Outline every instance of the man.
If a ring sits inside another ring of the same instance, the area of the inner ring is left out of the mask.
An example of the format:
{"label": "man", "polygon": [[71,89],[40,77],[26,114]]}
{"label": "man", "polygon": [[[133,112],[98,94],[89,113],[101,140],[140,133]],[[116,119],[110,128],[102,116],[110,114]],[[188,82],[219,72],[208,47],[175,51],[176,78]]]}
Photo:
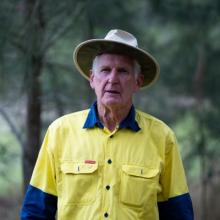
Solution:
{"label": "man", "polygon": [[159,120],[134,108],[132,101],[133,94],[141,88],[152,84],[159,76],[159,66],[154,58],[147,52],[137,47],[136,37],[122,30],[111,30],[104,39],[95,39],[86,41],[77,46],[74,52],[74,61],[79,72],[90,81],[90,85],[95,92],[97,100],[89,109],[64,116],[52,123],[49,127],[42,146],[24,202],[21,213],[21,220],[55,219],[55,215],[60,220],[97,220],[101,219],[122,220],[193,220],[193,212],[183,167],[174,134],[169,127]]}

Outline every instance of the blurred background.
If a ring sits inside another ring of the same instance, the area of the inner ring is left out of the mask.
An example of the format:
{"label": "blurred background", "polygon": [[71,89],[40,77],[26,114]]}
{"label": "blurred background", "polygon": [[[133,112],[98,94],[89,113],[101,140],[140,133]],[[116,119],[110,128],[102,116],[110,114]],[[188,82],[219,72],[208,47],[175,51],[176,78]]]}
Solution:
{"label": "blurred background", "polygon": [[134,100],[136,107],[165,121],[176,133],[178,139],[193,202],[196,220],[220,220],[220,214],[219,206],[220,200],[220,93],[220,0],[129,0],[124,1],[114,0],[14,0],[1,0],[0,7],[0,219],[9,220],[17,220],[25,189],[29,181],[36,158],[47,126],[55,119],[61,115],[89,107],[94,100],[94,96],[87,82],[75,69],[72,60],[72,53],[75,46],[82,41],[91,38],[103,38],[110,29],[120,28],[134,34],[139,39],[139,46],[153,54],[161,65],[161,75],[157,84],[150,88],[141,91],[136,95]]}

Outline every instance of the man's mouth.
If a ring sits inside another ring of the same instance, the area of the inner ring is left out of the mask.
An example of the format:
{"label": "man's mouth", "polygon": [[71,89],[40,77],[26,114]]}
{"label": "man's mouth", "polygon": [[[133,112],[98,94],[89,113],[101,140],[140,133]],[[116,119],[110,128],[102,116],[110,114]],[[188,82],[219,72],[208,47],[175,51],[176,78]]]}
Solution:
{"label": "man's mouth", "polygon": [[112,94],[119,94],[121,93],[116,90],[107,90],[104,92]]}

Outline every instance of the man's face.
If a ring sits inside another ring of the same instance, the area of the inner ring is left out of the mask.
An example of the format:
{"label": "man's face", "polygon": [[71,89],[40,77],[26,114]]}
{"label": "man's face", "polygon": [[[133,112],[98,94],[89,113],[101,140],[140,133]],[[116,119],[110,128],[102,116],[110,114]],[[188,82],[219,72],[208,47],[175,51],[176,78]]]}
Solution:
{"label": "man's face", "polygon": [[91,72],[90,79],[90,84],[92,88],[93,88],[95,92],[97,97],[97,101],[99,105],[103,105],[109,107],[127,107],[131,106],[132,102],[132,97],[135,92],[140,88],[143,78],[141,74],[135,77],[134,68],[134,61],[130,57],[122,55],[110,54],[103,54],[97,57],[97,61],[95,67]]}

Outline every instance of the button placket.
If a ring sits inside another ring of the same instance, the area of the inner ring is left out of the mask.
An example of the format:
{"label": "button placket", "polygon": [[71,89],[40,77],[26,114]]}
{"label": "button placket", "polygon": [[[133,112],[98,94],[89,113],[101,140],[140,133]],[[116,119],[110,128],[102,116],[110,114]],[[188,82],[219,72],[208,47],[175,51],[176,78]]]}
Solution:
{"label": "button placket", "polygon": [[[109,211],[108,213],[110,207],[109,206],[109,200],[112,195],[111,189],[113,188],[111,186],[112,180],[111,176],[108,175],[106,175],[104,180],[104,186],[103,188],[104,192],[103,201],[104,201],[103,212],[104,213],[103,215],[105,219],[109,218],[110,216]],[[108,173],[111,173],[113,168],[112,167],[113,161],[114,163],[112,156],[113,156],[111,152],[111,146],[114,145],[114,137],[115,137],[114,133],[110,134],[109,133],[107,140],[106,138],[105,153],[105,157],[106,155],[105,162],[106,160],[105,170],[106,174]]]}

